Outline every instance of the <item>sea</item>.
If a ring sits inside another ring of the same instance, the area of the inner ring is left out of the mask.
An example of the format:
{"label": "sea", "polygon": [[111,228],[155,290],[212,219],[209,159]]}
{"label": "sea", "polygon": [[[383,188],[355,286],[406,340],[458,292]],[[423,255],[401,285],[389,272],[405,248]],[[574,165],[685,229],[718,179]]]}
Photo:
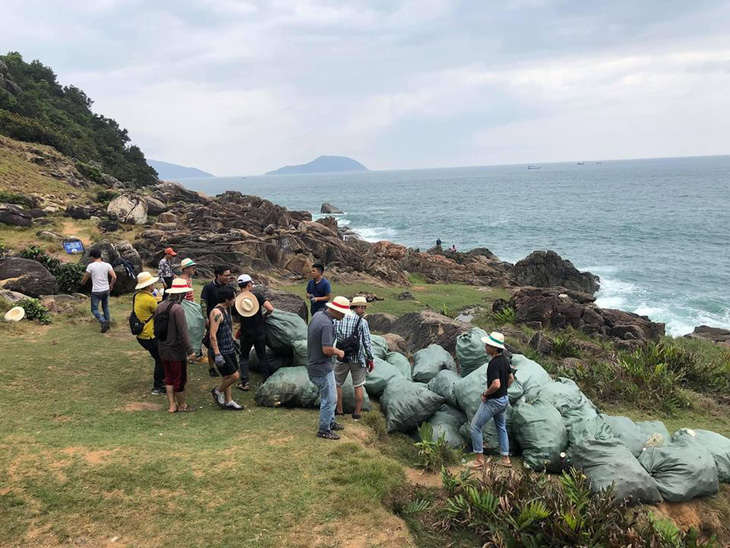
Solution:
{"label": "sea", "polygon": [[730,156],[702,157],[536,164],[306,175],[226,177],[180,180],[186,187],[212,195],[229,190],[260,196],[290,209],[310,211],[318,219],[321,203],[330,202],[344,212],[337,220],[371,242],[387,240],[426,251],[439,237],[445,246],[462,251],[485,246],[502,259],[514,263],[535,250],[552,249],[581,269],[600,275],[601,285],[596,304],[608,308],[617,308],[641,314],[666,324],[668,335],[685,335],[701,324],[730,329]]}

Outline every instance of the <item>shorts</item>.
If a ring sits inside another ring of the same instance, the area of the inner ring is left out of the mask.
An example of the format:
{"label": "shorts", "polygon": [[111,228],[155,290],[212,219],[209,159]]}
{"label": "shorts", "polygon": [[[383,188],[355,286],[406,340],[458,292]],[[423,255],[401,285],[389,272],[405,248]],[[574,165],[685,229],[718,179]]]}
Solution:
{"label": "shorts", "polygon": [[232,375],[238,371],[239,367],[237,357],[235,353],[230,354],[226,354],[222,355],[225,361],[225,364],[221,366],[217,365],[216,366],[220,374],[225,377]]}
{"label": "shorts", "polygon": [[187,381],[187,361],[168,361],[163,359],[162,364],[165,375],[165,385],[172,386],[175,392],[183,392]]}
{"label": "shorts", "polygon": [[347,363],[336,361],[334,368],[335,378],[337,386],[342,386],[345,382],[349,373],[351,373],[353,385],[356,388],[364,385],[365,383],[367,369],[359,363]]}

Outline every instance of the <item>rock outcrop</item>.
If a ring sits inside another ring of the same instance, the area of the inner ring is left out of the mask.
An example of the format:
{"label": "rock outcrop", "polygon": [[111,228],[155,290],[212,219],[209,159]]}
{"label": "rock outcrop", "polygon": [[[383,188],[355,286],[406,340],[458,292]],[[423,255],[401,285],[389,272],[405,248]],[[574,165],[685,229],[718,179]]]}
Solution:
{"label": "rock outcrop", "polygon": [[694,338],[709,341],[730,347],[730,330],[712,327],[705,325],[696,326],[692,333],[685,335],[686,338]]}
{"label": "rock outcrop", "polygon": [[329,203],[323,203],[320,209],[320,213],[325,214],[344,214],[344,212],[335,206]]}
{"label": "rock outcrop", "polygon": [[52,294],[57,291],[56,278],[42,265],[38,262],[33,260],[16,257],[6,257],[0,260],[0,285],[2,288],[36,298],[41,295]]}
{"label": "rock outcrop", "polygon": [[309,319],[309,307],[306,301],[294,293],[277,290],[267,286],[259,286],[254,289],[254,292],[260,293],[265,299],[271,302],[275,309],[283,310],[289,312],[299,315],[305,322]]}
{"label": "rock outcrop", "polygon": [[0,223],[12,226],[25,227],[31,227],[33,224],[33,217],[30,212],[17,205],[2,203],[0,203]]}
{"label": "rock outcrop", "polygon": [[516,283],[523,286],[548,287],[560,287],[593,295],[599,290],[599,277],[587,272],[580,272],[570,261],[562,259],[555,251],[547,251],[535,251],[525,258],[517,262],[512,269],[512,276]]}
{"label": "rock outcrop", "polygon": [[[113,265],[116,260],[120,258],[125,260],[132,264],[137,274],[142,270],[142,259],[137,251],[129,241],[122,241],[114,243],[107,241],[103,241],[87,248],[84,253],[80,261],[82,265],[87,266],[91,261],[89,255],[89,251],[93,248],[98,248],[101,250],[102,260]],[[136,284],[136,277],[130,277],[123,265],[114,266],[114,270],[117,276],[117,280],[111,294],[115,296],[133,292]]]}
{"label": "rock outcrop", "polygon": [[165,203],[158,199],[149,195],[145,195],[141,197],[145,202],[147,206],[147,213],[150,215],[156,216],[166,211],[167,211],[168,207]]}
{"label": "rock outcrop", "polygon": [[456,339],[460,334],[470,330],[472,326],[463,322],[445,316],[429,310],[406,314],[395,321],[389,331],[397,335],[401,335],[407,344],[410,351],[414,352],[426,347],[430,344],[436,344],[441,346],[449,352],[455,355]]}
{"label": "rock outcrop", "polygon": [[110,217],[123,223],[141,225],[147,221],[148,207],[146,200],[140,196],[129,194],[123,194],[113,199],[109,204],[107,208],[107,213]]}

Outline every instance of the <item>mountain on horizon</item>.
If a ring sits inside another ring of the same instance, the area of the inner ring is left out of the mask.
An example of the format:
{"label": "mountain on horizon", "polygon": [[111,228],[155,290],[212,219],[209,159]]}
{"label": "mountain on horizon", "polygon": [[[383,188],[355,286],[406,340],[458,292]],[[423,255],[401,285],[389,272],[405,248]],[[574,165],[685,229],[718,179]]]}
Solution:
{"label": "mountain on horizon", "polygon": [[367,167],[355,160],[347,157],[339,156],[321,156],[306,164],[292,165],[283,167],[276,170],[265,173],[265,175],[279,175],[302,174],[327,173],[368,171]]}
{"label": "mountain on horizon", "polygon": [[147,159],[148,164],[156,170],[160,179],[165,180],[175,179],[216,177],[214,175],[193,167],[187,167],[162,161]]}

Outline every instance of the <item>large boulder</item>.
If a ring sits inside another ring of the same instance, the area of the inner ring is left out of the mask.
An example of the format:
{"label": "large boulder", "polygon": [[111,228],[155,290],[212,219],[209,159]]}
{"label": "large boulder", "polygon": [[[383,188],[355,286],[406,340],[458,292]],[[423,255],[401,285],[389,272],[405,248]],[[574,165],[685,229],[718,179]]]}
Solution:
{"label": "large boulder", "polygon": [[185,203],[204,204],[208,202],[208,199],[196,192],[187,189],[179,183],[171,182],[162,182],[155,187],[154,197],[158,200],[166,204],[178,203],[179,202]]}
{"label": "large boulder", "polygon": [[[88,254],[92,248],[100,248],[103,261],[113,264],[117,259],[123,259],[131,263],[138,274],[141,271],[143,266],[141,257],[135,248],[127,241],[122,241],[115,243],[104,241],[87,247],[80,261],[82,265],[86,266],[92,261]],[[117,280],[111,294],[116,296],[133,292],[136,284],[136,277],[130,277],[122,264],[114,267],[115,272],[117,276]]]}
{"label": "large boulder", "polygon": [[288,292],[276,290],[267,286],[259,286],[253,290],[259,292],[266,300],[270,301],[274,308],[296,314],[307,323],[309,316],[309,307],[306,301],[296,294]]}
{"label": "large boulder", "polygon": [[56,278],[42,265],[38,262],[33,260],[16,257],[6,257],[0,260],[0,285],[3,289],[21,293],[36,298],[41,295],[48,294],[53,294],[57,292]]}
{"label": "large boulder", "polygon": [[123,194],[113,199],[109,204],[107,208],[107,212],[112,219],[116,219],[123,223],[134,224],[144,224],[147,220],[148,208],[147,203],[144,198],[136,195],[128,194]]}
{"label": "large boulder", "polygon": [[93,213],[92,209],[86,206],[78,206],[72,204],[67,207],[63,215],[77,220],[86,220],[90,219]]}
{"label": "large boulder", "polygon": [[149,215],[158,215],[168,210],[168,206],[160,200],[151,196],[147,195],[141,196],[147,205],[147,211]]}
{"label": "large boulder", "polygon": [[456,347],[456,340],[459,335],[468,331],[473,326],[429,310],[422,311],[406,314],[395,321],[390,330],[391,332],[403,336],[412,353],[433,344],[439,345],[453,355]]}
{"label": "large boulder", "polygon": [[21,207],[13,204],[0,203],[0,223],[12,226],[27,227],[31,227],[33,224],[33,218],[30,212],[25,210]]}
{"label": "large boulder", "polygon": [[325,214],[343,214],[344,212],[335,206],[329,203],[323,203],[321,206],[320,213]]}
{"label": "large boulder", "polygon": [[570,261],[562,259],[555,251],[549,251],[535,251],[514,265],[512,271],[513,278],[519,284],[524,286],[547,287],[562,287],[592,295],[596,293],[601,285],[599,277],[589,272],[580,272]]}
{"label": "large boulder", "polygon": [[699,339],[709,341],[728,346],[730,346],[730,330],[726,329],[716,328],[705,325],[696,326],[692,333],[685,335],[686,338]]}
{"label": "large boulder", "polygon": [[376,313],[374,314],[368,314],[367,317],[368,323],[371,331],[382,333],[387,333],[391,332],[393,326],[397,320],[397,317],[393,315],[385,313]]}

